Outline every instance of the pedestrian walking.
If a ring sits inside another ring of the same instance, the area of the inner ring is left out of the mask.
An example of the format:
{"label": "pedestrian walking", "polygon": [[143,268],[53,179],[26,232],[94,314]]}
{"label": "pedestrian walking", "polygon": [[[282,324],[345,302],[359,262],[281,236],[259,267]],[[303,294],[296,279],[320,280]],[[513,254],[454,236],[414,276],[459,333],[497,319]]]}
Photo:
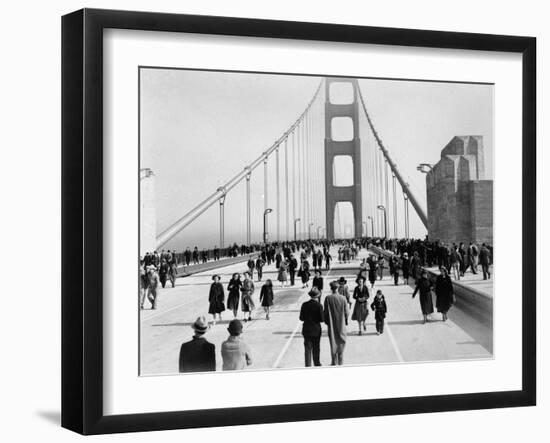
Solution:
{"label": "pedestrian walking", "polygon": [[303,259],[305,260],[302,260],[298,275],[301,277],[302,283],[303,284],[302,288],[305,288],[309,286],[310,272],[310,267],[309,263],[307,259]]}
{"label": "pedestrian walking", "polygon": [[365,280],[363,276],[356,278],[357,286],[354,290],[353,297],[355,300],[355,305],[352,314],[352,320],[357,321],[358,325],[358,335],[362,335],[362,331],[366,331],[366,321],[368,314],[368,306],[367,301],[370,295],[367,287],[365,284]]}
{"label": "pedestrian walking", "polygon": [[181,345],[179,357],[179,372],[200,372],[215,371],[216,367],[215,352],[215,345],[207,341],[204,336],[208,329],[208,325],[206,317],[202,316],[197,318],[191,327],[195,330],[192,340]]}
{"label": "pedestrian walking", "polygon": [[161,261],[158,272],[159,274],[159,279],[163,289],[165,287],[169,270],[168,263],[167,265],[166,259],[162,258]]}
{"label": "pedestrian walking", "polygon": [[380,280],[383,280],[383,271],[385,267],[385,261],[383,255],[379,255],[378,260],[377,266],[378,270],[378,275]]}
{"label": "pedestrian walking", "polygon": [[404,283],[404,284],[408,285],[409,281],[410,273],[410,263],[409,259],[408,254],[406,251],[404,254],[403,252],[402,258],[401,265]]}
{"label": "pedestrian walking", "polygon": [[321,293],[315,286],[309,292],[310,300],[303,303],[300,310],[299,318],[303,323],[302,330],[302,334],[304,338],[304,344],[305,366],[310,367],[313,359],[314,366],[321,366],[320,355],[321,323],[323,320],[323,307],[319,301]]}
{"label": "pedestrian walking", "polygon": [[292,286],[294,286],[295,282],[295,277],[296,271],[298,267],[298,263],[296,259],[292,253],[290,256],[289,268],[290,284]]}
{"label": "pedestrian walking", "polygon": [[376,276],[377,264],[373,257],[374,256],[369,255],[367,259],[368,271],[368,278],[371,285],[371,289],[373,288],[376,280]]}
{"label": "pedestrian walking", "polygon": [[387,307],[386,303],[385,298],[381,290],[377,290],[376,294],[372,303],[371,304],[371,308],[375,314],[376,329],[378,335],[382,334],[384,329],[384,322],[386,315],[387,311]]}
{"label": "pedestrian walking", "polygon": [[480,249],[479,254],[479,262],[482,268],[483,276],[483,280],[486,280],[491,278],[491,274],[489,268],[491,261],[491,255],[490,251],[485,243],[483,243]]}
{"label": "pedestrian walking", "polygon": [[253,278],[253,275],[255,266],[255,262],[252,256],[250,256],[248,261],[247,264],[249,271],[250,278]]}
{"label": "pedestrian walking", "polygon": [[222,318],[221,314],[225,309],[224,301],[225,297],[223,285],[220,282],[220,276],[216,274],[212,276],[213,283],[211,285],[209,295],[209,308],[208,313],[212,315],[213,319],[213,324],[217,323],[216,322],[216,315],[218,315],[221,322]]}
{"label": "pedestrian walking", "polygon": [[400,259],[398,255],[394,254],[391,259],[392,266],[393,270],[394,285],[398,285],[399,275],[400,263]]}
{"label": "pedestrian walking", "polygon": [[418,280],[414,291],[412,297],[413,299],[419,292],[419,297],[421,309],[423,316],[423,322],[424,324],[428,322],[428,315],[434,313],[432,295],[431,291],[432,287],[432,284],[427,275],[427,271],[423,269],[421,272],[421,276]]}
{"label": "pedestrian walking", "polygon": [[351,300],[349,290],[346,279],[344,277],[340,277],[338,281],[338,293],[342,295],[346,300],[348,304],[348,308],[351,308]]}
{"label": "pedestrian walking", "polygon": [[278,274],[277,279],[281,284],[281,286],[285,286],[286,283],[288,279],[288,269],[289,263],[286,259],[281,262],[281,263],[278,269]]}
{"label": "pedestrian walking", "polygon": [[151,304],[151,309],[157,309],[157,291],[159,283],[159,277],[155,265],[151,265],[147,267],[147,298]]}
{"label": "pedestrian walking", "polygon": [[323,313],[324,321],[327,326],[327,330],[328,334],[331,351],[331,365],[343,365],[344,361],[344,353],[347,337],[347,328],[349,312],[349,306],[344,296],[340,295],[337,291],[339,286],[337,282],[330,282],[331,294],[325,297]]}
{"label": "pedestrian walking", "polygon": [[234,318],[237,318],[237,314],[238,310],[240,295],[240,289],[242,285],[239,273],[234,273],[229,283],[227,288],[228,292],[227,304],[227,308],[233,312]]}
{"label": "pedestrian walking", "polygon": [[250,348],[242,338],[243,325],[239,319],[233,319],[229,324],[227,330],[230,334],[227,340],[222,343],[221,350],[223,364],[222,365],[222,370],[243,370],[252,364],[252,356]]}
{"label": "pedestrian walking", "polygon": [[322,276],[322,272],[320,268],[317,268],[314,273],[314,277],[312,281],[312,288],[314,287],[318,289],[319,293],[319,300],[321,300],[322,293],[324,285],[324,281]]}
{"label": "pedestrian walking", "polygon": [[262,307],[263,307],[266,314],[266,320],[270,320],[270,308],[273,304],[274,297],[272,281],[269,279],[267,279],[265,284],[262,287],[260,293],[260,302]]}
{"label": "pedestrian walking", "polygon": [[260,281],[262,280],[263,272],[263,268],[265,264],[265,262],[260,255],[256,261],[255,265],[258,277],[258,281]]}
{"label": "pedestrian walking", "polygon": [[447,313],[451,307],[454,302],[454,290],[452,282],[447,270],[445,267],[440,267],[440,275],[437,276],[435,283],[436,305],[437,310],[442,313],[442,317],[443,321],[448,320]]}
{"label": "pedestrian walking", "polygon": [[[241,287],[242,298],[241,302],[244,320],[244,321],[248,321],[252,320],[251,313],[255,309],[255,305],[252,296],[255,290],[253,282],[250,273],[246,272],[244,274],[244,280]],[[245,317],[248,315],[248,318]]]}
{"label": "pedestrian walking", "polygon": [[330,269],[330,265],[332,260],[332,258],[331,254],[327,251],[324,256],[325,260],[325,266],[326,270],[328,270]]}

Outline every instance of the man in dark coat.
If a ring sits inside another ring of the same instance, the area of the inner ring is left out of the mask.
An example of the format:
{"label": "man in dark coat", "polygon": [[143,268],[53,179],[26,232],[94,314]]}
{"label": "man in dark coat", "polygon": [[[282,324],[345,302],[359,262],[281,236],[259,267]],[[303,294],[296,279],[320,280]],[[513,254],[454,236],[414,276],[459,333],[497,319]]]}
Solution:
{"label": "man in dark coat", "polygon": [[483,275],[483,279],[486,280],[491,278],[491,274],[489,270],[491,256],[490,252],[485,243],[483,243],[480,249],[479,254],[479,263],[481,264]]}
{"label": "man in dark coat", "polygon": [[291,286],[294,286],[295,280],[296,269],[298,268],[298,264],[297,260],[292,253],[290,257],[289,268],[290,282]]}
{"label": "man in dark coat", "polygon": [[320,291],[314,286],[308,295],[312,298],[308,301],[303,303],[301,307],[299,319],[303,321],[302,334],[304,338],[305,362],[305,367],[311,367],[312,357],[314,366],[321,366],[320,359],[321,322],[323,321],[323,307],[319,301]]}
{"label": "man in dark coat", "polygon": [[256,261],[255,266],[257,271],[258,277],[258,281],[260,281],[262,280],[263,272],[263,268],[265,264],[265,261],[261,258],[263,257],[259,256]]}
{"label": "man in dark coat", "polygon": [[182,344],[180,349],[179,362],[179,372],[198,372],[215,371],[216,367],[215,354],[215,345],[207,341],[204,337],[204,335],[208,329],[208,325],[206,317],[202,316],[197,318],[192,327],[195,333],[191,341]]}

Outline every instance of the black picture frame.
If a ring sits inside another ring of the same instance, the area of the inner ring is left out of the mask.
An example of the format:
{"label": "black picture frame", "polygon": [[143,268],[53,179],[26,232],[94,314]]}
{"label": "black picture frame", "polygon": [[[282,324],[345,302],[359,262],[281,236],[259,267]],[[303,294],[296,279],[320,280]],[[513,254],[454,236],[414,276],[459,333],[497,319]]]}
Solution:
{"label": "black picture frame", "polygon": [[[311,420],[525,406],[536,405],[536,55],[536,38],[527,37],[432,31],[207,16],[83,9],[62,17],[62,426],[83,434],[96,434]],[[102,270],[103,266],[103,144],[103,31],[108,28],[320,41],[344,42],[415,47],[499,51],[522,54],[522,122],[523,196],[522,225],[522,388],[516,391],[410,397],[401,398],[276,405],[107,416],[103,412]]]}

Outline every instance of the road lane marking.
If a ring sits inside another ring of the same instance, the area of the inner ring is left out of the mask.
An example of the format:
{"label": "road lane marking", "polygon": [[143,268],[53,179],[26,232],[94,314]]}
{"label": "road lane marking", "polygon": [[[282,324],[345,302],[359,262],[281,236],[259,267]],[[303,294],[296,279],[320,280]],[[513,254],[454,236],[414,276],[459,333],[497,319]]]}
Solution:
{"label": "road lane marking", "polygon": [[287,340],[283,348],[279,354],[273,366],[273,368],[277,368],[289,347],[294,337],[298,331],[301,324],[300,320],[296,325],[293,331],[290,336]]}
{"label": "road lane marking", "polygon": [[399,361],[400,362],[404,362],[404,360],[396,341],[391,331],[391,329],[388,324],[384,325],[389,337],[391,343],[395,353]]}
{"label": "road lane marking", "polygon": [[[287,340],[283,348],[279,354],[272,368],[277,368],[288,349],[291,343],[299,329],[302,323],[300,320],[299,320],[290,336]],[[306,294],[308,294],[310,289],[309,288],[298,298],[297,303],[304,299],[303,296]],[[329,276],[329,275],[333,269],[333,264],[332,261],[327,272],[325,278]]]}

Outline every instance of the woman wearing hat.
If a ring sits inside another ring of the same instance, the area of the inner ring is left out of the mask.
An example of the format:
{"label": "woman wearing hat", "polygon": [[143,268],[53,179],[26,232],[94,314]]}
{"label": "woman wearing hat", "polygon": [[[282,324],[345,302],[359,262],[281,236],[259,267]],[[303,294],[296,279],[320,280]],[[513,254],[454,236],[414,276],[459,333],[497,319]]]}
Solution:
{"label": "woman wearing hat", "polygon": [[260,294],[260,302],[262,307],[263,307],[266,314],[266,320],[270,320],[270,308],[273,304],[273,287],[271,279],[267,279],[265,284],[262,286]]}
{"label": "woman wearing hat", "polygon": [[301,278],[303,284],[302,288],[304,288],[308,287],[308,283],[310,278],[310,267],[309,263],[307,259],[303,259],[299,270],[299,275]]}
{"label": "woman wearing hat", "polygon": [[287,259],[281,261],[280,265],[278,268],[278,274],[277,279],[281,284],[281,286],[284,286],[287,281],[288,277],[288,269],[289,263]]}
{"label": "woman wearing hat", "polygon": [[235,318],[237,318],[237,313],[239,304],[240,294],[240,289],[242,285],[239,273],[234,273],[228,285],[227,289],[228,291],[227,308],[233,312]]}
{"label": "woman wearing hat", "polygon": [[[255,289],[251,276],[250,272],[244,272],[244,280],[241,287],[242,299],[242,309],[244,316],[244,321],[248,321],[252,320],[251,316],[251,312],[254,310],[255,306],[252,296]],[[246,313],[248,313],[248,318],[246,318]]]}
{"label": "woman wearing hat", "polygon": [[452,282],[446,268],[443,265],[440,269],[441,274],[437,276],[435,284],[436,302],[436,307],[438,311],[442,313],[442,317],[443,321],[447,321],[447,313],[452,305],[454,301],[454,291]]}
{"label": "woman wearing hat", "polygon": [[423,323],[425,324],[428,320],[428,315],[434,312],[433,305],[432,296],[431,292],[432,284],[427,275],[427,271],[424,269],[421,270],[421,276],[418,280],[415,289],[412,296],[413,299],[418,291],[419,294],[420,304],[423,317]]}
{"label": "woman wearing hat", "polygon": [[220,315],[219,316],[219,320],[222,320],[221,314],[225,309],[224,300],[225,298],[223,285],[220,282],[220,276],[216,274],[217,275],[212,276],[213,283],[211,285],[209,295],[209,314],[212,314],[214,325],[216,322],[216,314]]}
{"label": "woman wearing hat", "polygon": [[358,285],[354,290],[353,297],[356,301],[352,314],[352,320],[358,321],[358,328],[359,326],[358,334],[362,336],[362,331],[361,326],[365,332],[366,330],[366,326],[365,322],[368,315],[368,306],[367,301],[370,295],[367,286],[363,283],[365,283],[365,277],[359,276],[356,281]]}

